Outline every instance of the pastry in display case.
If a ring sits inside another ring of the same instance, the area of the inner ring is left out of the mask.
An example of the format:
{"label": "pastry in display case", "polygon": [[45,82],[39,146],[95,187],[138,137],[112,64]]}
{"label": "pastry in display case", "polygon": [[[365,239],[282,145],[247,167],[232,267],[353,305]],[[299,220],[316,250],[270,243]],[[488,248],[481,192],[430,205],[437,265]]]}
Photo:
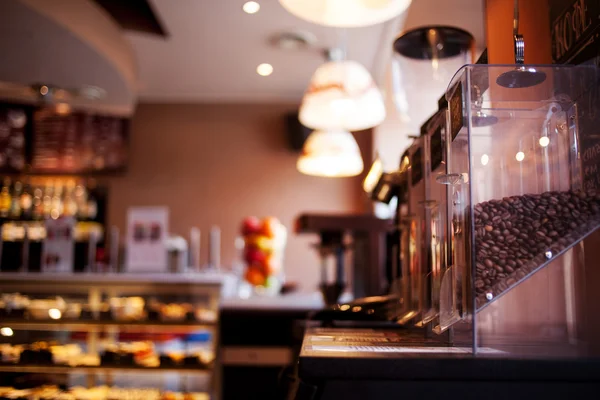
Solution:
{"label": "pastry in display case", "polygon": [[[0,339],[0,385],[11,389],[4,395],[12,398],[28,391],[27,396],[35,396],[41,391],[50,395],[48,387],[38,388],[40,374],[45,377],[44,382],[70,388],[56,392],[56,398],[86,398],[111,399],[138,398],[134,393],[141,393],[157,399],[201,399],[204,392],[218,393],[218,374],[212,373],[218,366],[216,334],[218,323],[218,307],[221,279],[216,274],[154,275],[104,274],[46,274],[42,285],[38,275],[3,273],[0,280],[2,327]],[[140,389],[129,389],[116,393],[113,386],[148,385],[145,374],[169,375],[169,379],[152,379],[157,386],[151,394]],[[11,374],[20,374],[19,382],[10,380]]]}

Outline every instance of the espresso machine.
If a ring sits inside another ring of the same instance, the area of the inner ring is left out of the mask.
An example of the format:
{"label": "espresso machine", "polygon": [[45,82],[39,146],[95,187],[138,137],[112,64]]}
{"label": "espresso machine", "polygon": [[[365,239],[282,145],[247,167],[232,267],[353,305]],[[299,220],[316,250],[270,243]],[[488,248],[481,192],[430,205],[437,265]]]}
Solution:
{"label": "espresso machine", "polygon": [[594,67],[571,66],[467,65],[460,69],[450,83],[437,113],[424,124],[421,134],[402,157],[396,174],[406,181],[407,201],[398,210],[394,223],[399,240],[397,279],[393,285],[394,306],[387,307],[387,325],[358,327],[350,325],[316,326],[306,331],[299,360],[300,385],[296,399],[397,399],[400,395],[426,399],[442,396],[495,399],[565,398],[574,391],[600,390],[600,302],[599,295],[600,195],[597,189],[600,137],[597,130],[600,120],[596,99],[600,89],[600,70]]}

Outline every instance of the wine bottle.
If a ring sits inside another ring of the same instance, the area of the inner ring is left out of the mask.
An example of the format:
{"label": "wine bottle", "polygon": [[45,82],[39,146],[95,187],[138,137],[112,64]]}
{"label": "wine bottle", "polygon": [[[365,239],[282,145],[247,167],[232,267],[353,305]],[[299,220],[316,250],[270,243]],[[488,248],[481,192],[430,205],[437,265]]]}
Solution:
{"label": "wine bottle", "polygon": [[4,178],[3,186],[0,192],[0,217],[5,218],[9,216],[11,206],[10,183],[10,178]]}
{"label": "wine bottle", "polygon": [[47,182],[45,187],[43,196],[42,201],[42,214],[44,219],[45,219],[49,218],[52,210],[52,204],[53,188],[51,182]]}
{"label": "wine bottle", "polygon": [[43,192],[41,188],[40,187],[36,187],[33,192],[34,193],[33,198],[33,207],[32,216],[34,220],[40,220],[42,219],[44,215],[43,204]]}
{"label": "wine bottle", "polygon": [[21,216],[21,209],[20,200],[21,194],[23,187],[22,183],[20,181],[16,181],[13,187],[11,198],[11,203],[9,217],[13,220],[19,220]]}
{"label": "wine bottle", "polygon": [[33,212],[33,197],[31,193],[31,186],[27,180],[23,188],[23,191],[20,196],[19,201],[21,209],[22,219],[27,220],[31,220]]}

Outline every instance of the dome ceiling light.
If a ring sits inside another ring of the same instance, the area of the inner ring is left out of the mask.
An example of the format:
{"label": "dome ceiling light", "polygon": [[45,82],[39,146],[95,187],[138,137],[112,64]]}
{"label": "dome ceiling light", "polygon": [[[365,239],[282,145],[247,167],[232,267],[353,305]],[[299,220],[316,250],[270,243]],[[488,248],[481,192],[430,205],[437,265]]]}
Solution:
{"label": "dome ceiling light", "polygon": [[309,86],[303,98],[299,113],[300,122],[311,129],[357,131],[371,128],[380,124],[384,121],[386,114],[383,96],[367,69],[358,62],[343,59],[342,52],[337,49],[327,52],[329,61],[319,67],[312,76]]}
{"label": "dome ceiling light", "polygon": [[279,0],[282,6],[289,12],[297,17],[310,22],[321,25],[335,27],[361,27],[373,25],[381,23],[396,17],[404,12],[411,5],[411,0]]}
{"label": "dome ceiling light", "polygon": [[350,132],[340,130],[326,131],[316,130],[309,135],[303,147],[302,153],[297,161],[297,169],[302,173],[308,175],[326,177],[349,177],[358,175],[364,170],[363,162],[359,147],[353,136]]}

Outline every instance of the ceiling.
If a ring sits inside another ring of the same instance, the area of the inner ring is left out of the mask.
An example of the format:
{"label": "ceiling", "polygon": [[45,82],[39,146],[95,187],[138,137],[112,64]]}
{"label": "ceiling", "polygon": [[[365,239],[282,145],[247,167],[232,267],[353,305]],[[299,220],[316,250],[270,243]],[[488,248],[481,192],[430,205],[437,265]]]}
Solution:
{"label": "ceiling", "polygon": [[100,101],[77,99],[71,101],[72,106],[126,115],[132,112],[135,99],[135,58],[130,45],[124,39],[119,27],[109,18],[98,11],[98,7],[88,2],[76,0],[19,0],[0,0],[0,51],[3,60],[0,64],[0,98],[18,101],[34,101],[38,100],[26,86],[33,84],[55,85],[67,89],[80,89],[87,84],[105,89],[106,97]]}
{"label": "ceiling", "polygon": [[[48,82],[67,87],[88,84],[104,87],[108,94],[107,100],[131,102],[132,96],[138,95],[140,101],[171,102],[238,102],[299,101],[313,72],[324,60],[323,49],[345,44],[348,58],[360,62],[372,72],[378,82],[383,86],[394,37],[405,28],[431,24],[455,25],[473,33],[480,47],[484,43],[483,14],[483,0],[414,0],[408,11],[399,17],[380,25],[343,30],[319,26],[300,20],[284,10],[277,0],[257,0],[262,7],[258,13],[250,16],[242,11],[243,0],[149,0],[149,4],[161,25],[168,34],[166,38],[158,35],[123,30],[113,21],[116,28],[93,35],[90,27],[98,20],[111,20],[111,16],[92,0],[0,0],[0,50],[8,63],[0,63],[0,80],[23,83]],[[275,34],[290,31],[308,32],[316,38],[313,48],[300,50],[283,50],[272,46],[270,40]],[[260,77],[255,68],[261,63],[272,63],[274,71],[270,77]],[[62,10],[81,10],[85,5],[88,9],[95,8],[95,13],[84,14]],[[70,14],[70,23],[60,20],[62,14]],[[111,36],[113,45],[101,42]],[[123,50],[119,55],[113,50],[118,47]]]}
{"label": "ceiling", "polygon": [[[134,33],[126,34],[132,43],[138,57],[140,78],[139,93],[141,99],[185,101],[259,101],[284,100],[297,101],[301,96],[313,72],[325,60],[320,50],[342,44],[342,36],[346,36],[347,56],[362,63],[370,70],[375,67],[379,45],[386,33],[386,24],[344,31],[320,26],[305,22],[291,15],[275,0],[259,0],[261,8],[257,14],[249,15],[242,11],[243,0],[211,1],[185,0],[152,0],[151,4],[170,35],[168,39]],[[308,31],[316,36],[315,48],[304,50],[281,50],[270,45],[269,38],[276,33],[295,30]],[[273,74],[267,78],[257,75],[255,67],[262,63],[271,63],[274,68]]]}

